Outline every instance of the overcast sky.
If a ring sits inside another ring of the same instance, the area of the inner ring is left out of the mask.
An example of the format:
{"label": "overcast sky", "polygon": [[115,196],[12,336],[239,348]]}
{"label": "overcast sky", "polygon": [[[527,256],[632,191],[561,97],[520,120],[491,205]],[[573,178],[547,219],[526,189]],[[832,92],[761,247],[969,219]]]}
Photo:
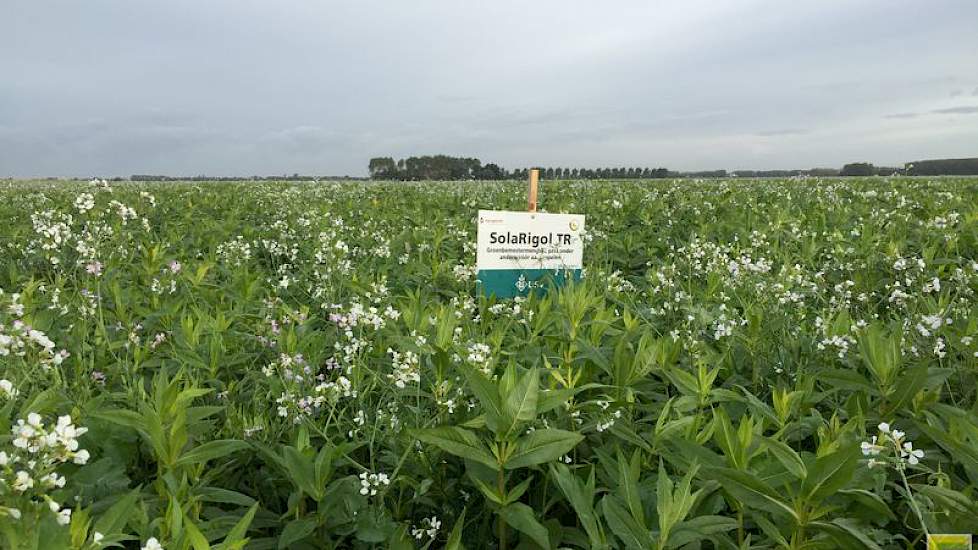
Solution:
{"label": "overcast sky", "polygon": [[0,41],[0,176],[107,176],[140,173],[179,175],[328,174],[364,175],[369,157],[447,153],[474,157],[506,166],[661,166],[681,170],[833,167],[860,160],[889,165],[925,158],[978,156],[978,4],[975,0],[631,1],[522,0],[254,1],[232,0],[2,0],[3,37]]}

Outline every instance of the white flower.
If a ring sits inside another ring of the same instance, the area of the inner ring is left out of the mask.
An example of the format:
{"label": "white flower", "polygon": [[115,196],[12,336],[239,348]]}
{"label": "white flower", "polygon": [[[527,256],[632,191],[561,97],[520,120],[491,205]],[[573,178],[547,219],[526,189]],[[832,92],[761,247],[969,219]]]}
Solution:
{"label": "white flower", "polygon": [[34,486],[34,481],[26,471],[21,470],[16,473],[16,478],[13,485],[14,490],[21,493]]}
{"label": "white flower", "polygon": [[85,465],[90,458],[90,454],[87,450],[83,449],[75,453],[73,457],[73,463],[80,465]]}
{"label": "white flower", "polygon": [[57,514],[56,519],[58,524],[64,526],[68,525],[71,520],[71,514],[72,510],[67,508],[62,510]]}
{"label": "white flower", "polygon": [[883,449],[883,447],[877,445],[877,437],[873,436],[871,442],[862,441],[861,448],[862,452],[864,456],[878,456]]}
{"label": "white flower", "polygon": [[890,426],[887,422],[883,422],[878,425],[879,432],[880,431],[884,433],[889,433],[890,431]]}
{"label": "white flower", "polygon": [[146,542],[145,546],[141,547],[141,550],[164,550],[163,546],[160,543],[155,537],[150,537]]}
{"label": "white flower", "polygon": [[0,397],[6,397],[10,398],[15,397],[20,393],[13,385],[9,380],[4,379],[0,379]]}
{"label": "white flower", "polygon": [[100,545],[103,539],[104,539],[104,535],[101,533],[97,531],[96,530],[93,536],[93,542]]}
{"label": "white flower", "polygon": [[86,271],[88,274],[95,275],[96,277],[101,275],[103,267],[102,263],[98,261],[94,261],[86,265]]}
{"label": "white flower", "polygon": [[911,442],[907,442],[903,444],[903,448],[901,451],[901,456],[907,457],[908,462],[912,465],[918,464],[919,460],[924,457],[924,452],[921,450],[914,450]]}

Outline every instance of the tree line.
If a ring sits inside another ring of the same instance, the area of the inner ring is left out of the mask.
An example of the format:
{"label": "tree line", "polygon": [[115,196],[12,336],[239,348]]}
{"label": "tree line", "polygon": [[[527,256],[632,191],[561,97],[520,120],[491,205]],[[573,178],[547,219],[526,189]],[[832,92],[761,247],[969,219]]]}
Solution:
{"label": "tree line", "polygon": [[[745,170],[673,171],[665,168],[631,167],[588,168],[536,167],[542,179],[646,179],[669,178],[718,178],[739,177],[748,178],[813,176],[813,177],[914,175],[919,176],[958,175],[978,175],[978,158],[938,159],[909,162],[902,167],[875,166],[867,162],[848,163],[841,168],[821,168],[786,170]],[[526,179],[530,168],[508,170],[493,163],[484,164],[477,158],[435,155],[410,157],[396,161],[390,157],[371,158],[368,165],[370,179],[412,181],[435,180],[487,180]],[[216,177],[203,175],[177,177],[161,175],[135,174],[128,178],[132,181],[309,181],[346,179],[355,180],[367,178],[344,176],[314,176],[295,173],[290,175]],[[112,181],[124,181],[123,177],[114,177]]]}
{"label": "tree line", "polygon": [[[876,166],[867,162],[848,163],[841,168],[820,168],[789,170],[746,170],[672,171],[666,168],[630,167],[587,168],[537,167],[542,179],[645,179],[668,178],[785,177],[807,176],[824,177],[914,175],[978,175],[978,158],[915,161],[902,167]],[[436,180],[489,180],[526,179],[530,168],[520,168],[508,170],[494,163],[484,164],[477,158],[435,155],[431,156],[416,156],[395,160],[391,157],[376,157],[369,160],[368,167],[371,179],[411,181]]]}
{"label": "tree line", "polygon": [[960,159],[943,159],[916,161],[906,164],[907,173],[910,175],[978,175],[978,158],[964,158]]}
{"label": "tree line", "polygon": [[[468,179],[489,180],[522,179],[527,177],[530,168],[518,168],[511,171],[492,163],[483,165],[478,158],[454,157],[443,155],[410,157],[396,161],[391,157],[376,157],[369,160],[368,167],[371,179],[386,180],[419,181],[424,180],[461,180]],[[631,167],[596,168],[532,167],[539,170],[542,178],[547,179],[643,179],[677,177],[681,175],[664,168]]]}

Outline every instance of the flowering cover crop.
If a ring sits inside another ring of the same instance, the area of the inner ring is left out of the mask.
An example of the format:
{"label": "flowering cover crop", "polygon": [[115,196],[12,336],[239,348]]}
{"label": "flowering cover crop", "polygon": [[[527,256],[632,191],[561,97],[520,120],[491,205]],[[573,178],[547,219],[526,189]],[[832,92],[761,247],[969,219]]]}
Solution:
{"label": "flowering cover crop", "polygon": [[978,518],[978,179],[881,179],[546,183],[540,191],[545,210],[588,215],[584,278],[566,287],[522,300],[488,300],[475,293],[475,217],[478,209],[521,209],[525,190],[521,182],[321,183],[0,182],[0,548],[37,549],[124,547],[149,549],[488,548],[920,548],[930,533],[975,533]]}

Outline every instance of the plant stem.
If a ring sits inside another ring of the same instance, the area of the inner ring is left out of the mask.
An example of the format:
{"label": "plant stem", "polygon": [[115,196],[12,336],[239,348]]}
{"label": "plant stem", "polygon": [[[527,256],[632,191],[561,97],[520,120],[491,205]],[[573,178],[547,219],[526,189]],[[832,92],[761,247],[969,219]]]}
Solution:
{"label": "plant stem", "polygon": [[912,493],[907,479],[905,475],[902,463],[897,469],[900,475],[908,495],[911,507],[917,517],[923,531],[925,535],[930,535],[921,512]]}
{"label": "plant stem", "polygon": [[[506,535],[506,525],[501,513],[498,519],[499,543],[499,550],[506,550],[507,546]],[[505,488],[505,477],[502,465],[500,464],[498,468],[497,479],[497,485],[500,497],[505,498],[506,491]]]}
{"label": "plant stem", "polygon": [[738,541],[738,545],[742,547],[744,540],[744,520],[743,507],[739,506],[737,512],[737,523]]}

